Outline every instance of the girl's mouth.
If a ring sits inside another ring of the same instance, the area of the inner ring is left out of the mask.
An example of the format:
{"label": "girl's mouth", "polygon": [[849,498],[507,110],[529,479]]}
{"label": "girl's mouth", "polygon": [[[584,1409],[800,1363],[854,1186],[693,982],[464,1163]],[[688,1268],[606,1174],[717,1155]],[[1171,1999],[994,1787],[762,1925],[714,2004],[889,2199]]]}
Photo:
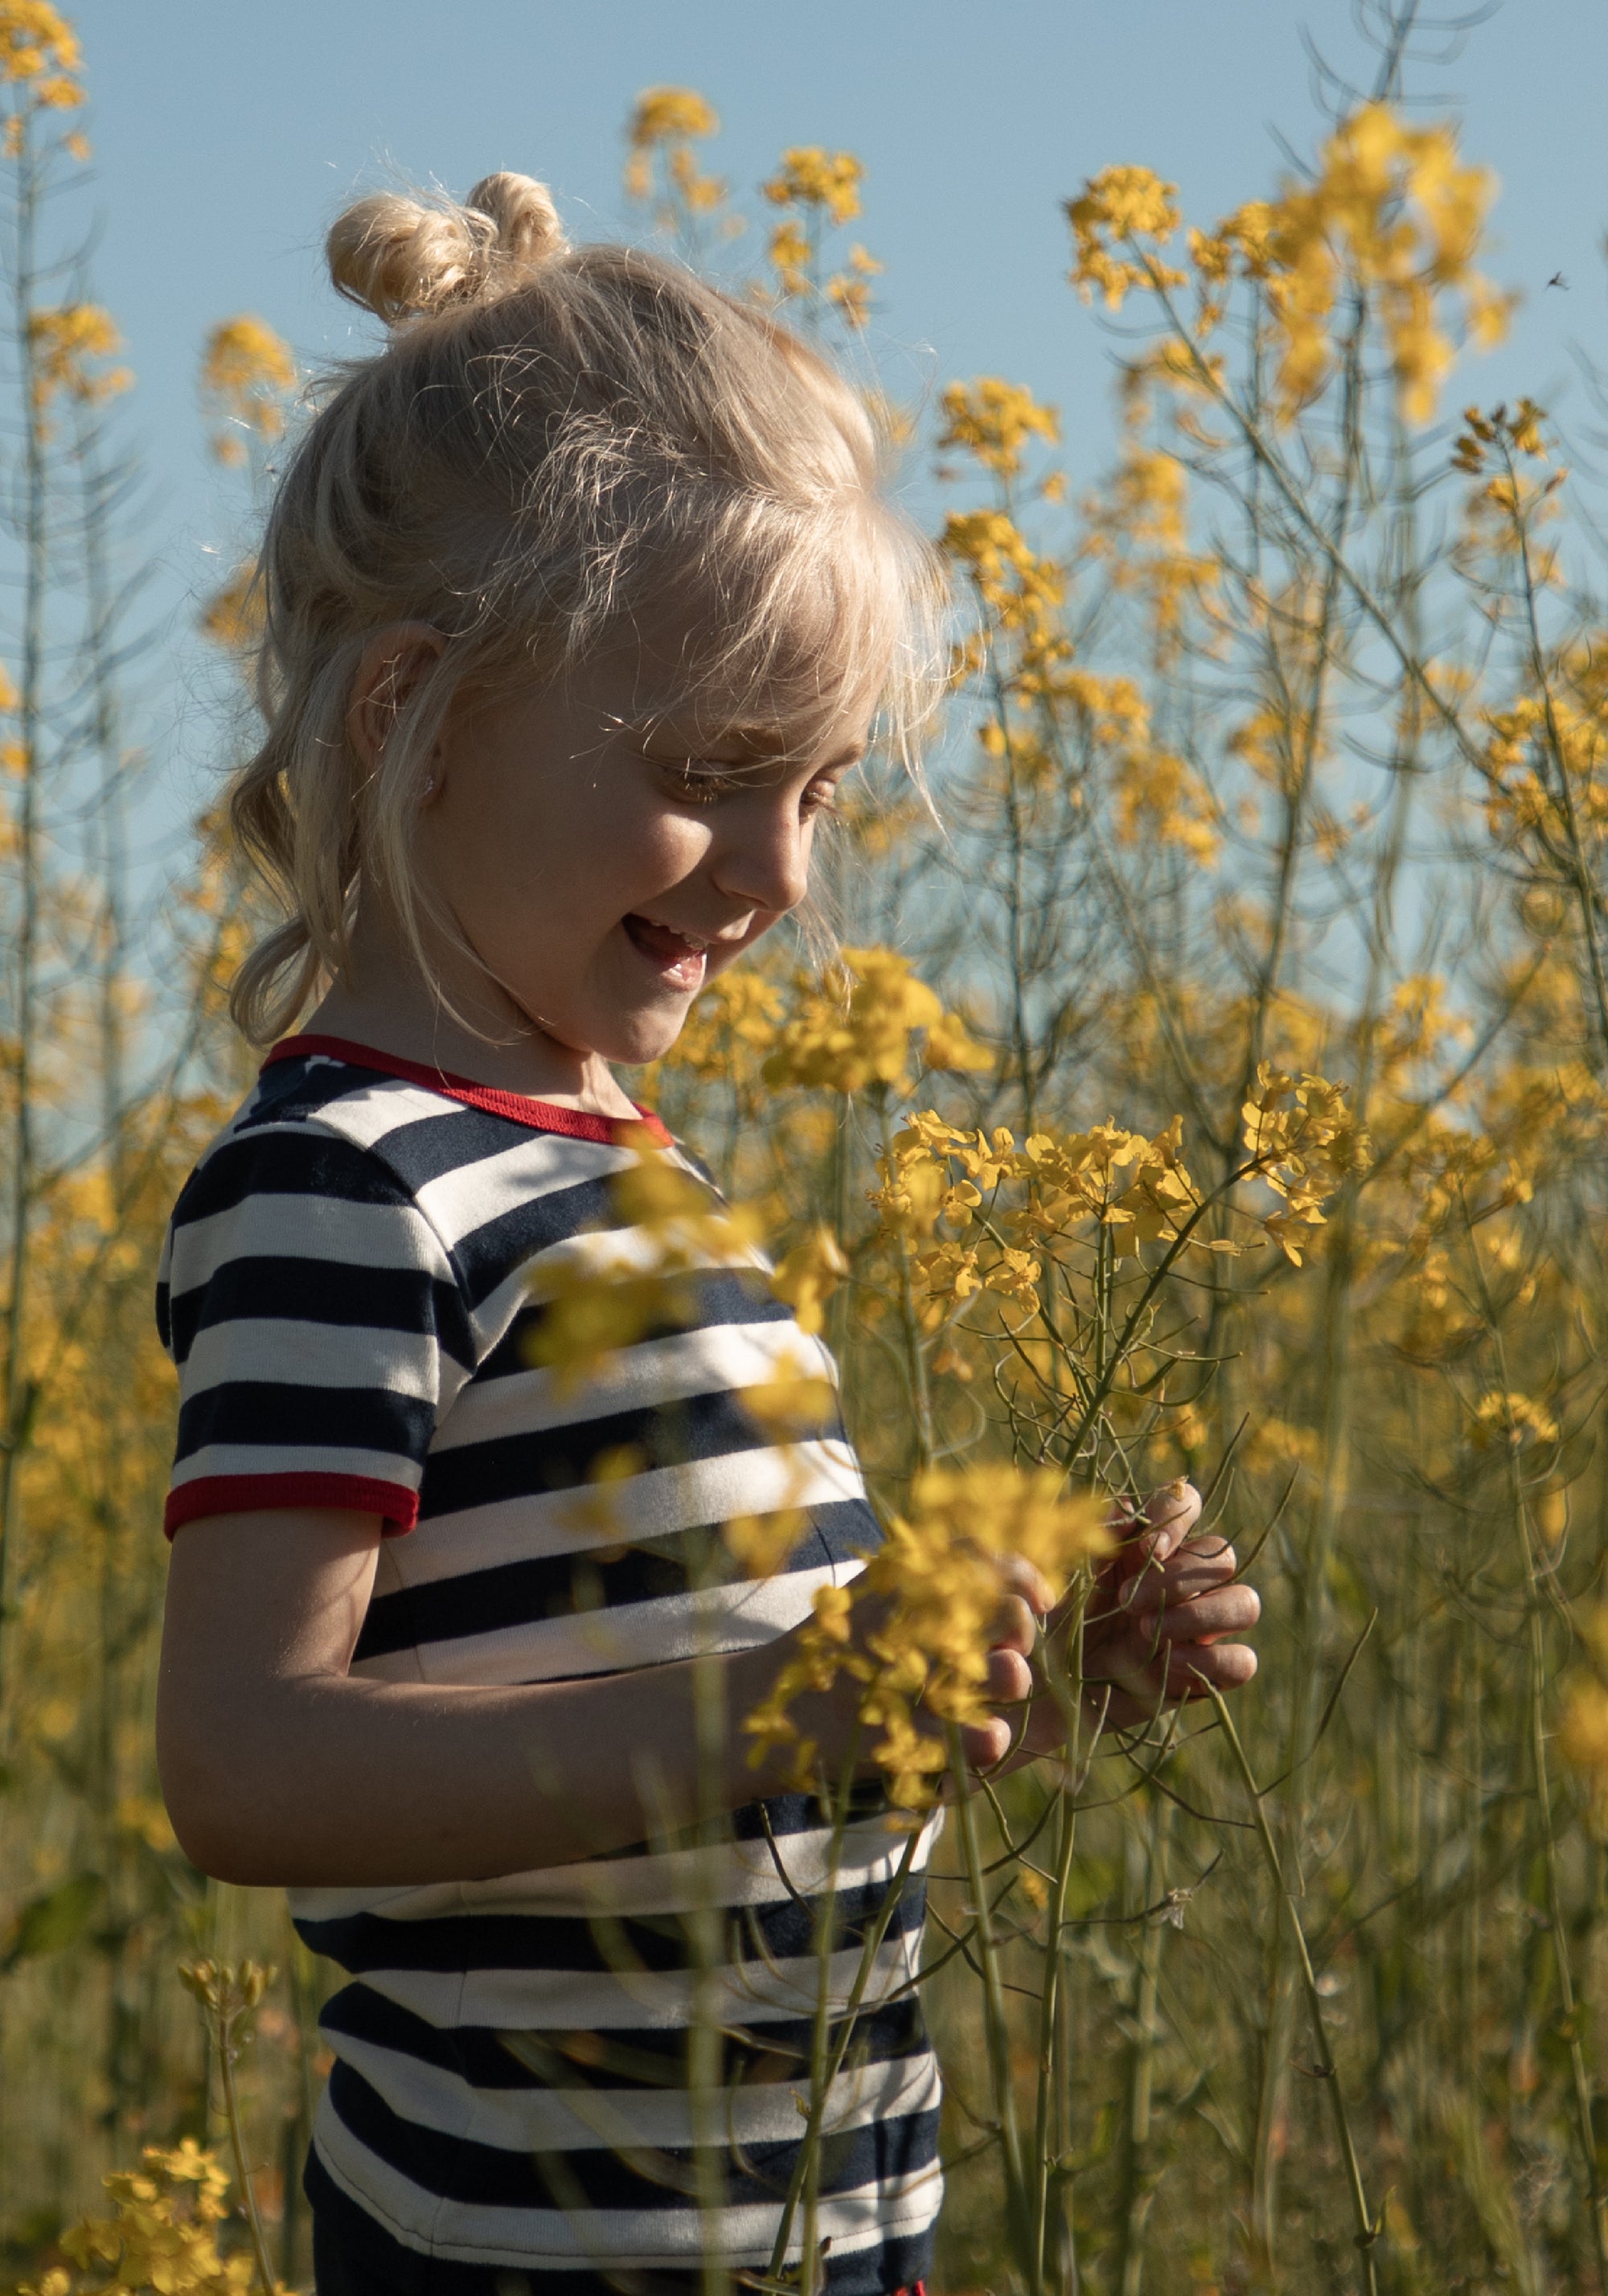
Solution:
{"label": "girl's mouth", "polygon": [[634,946],[664,981],[689,993],[701,987],[706,968],[707,941],[687,935],[639,914],[630,914],[622,920],[623,930]]}

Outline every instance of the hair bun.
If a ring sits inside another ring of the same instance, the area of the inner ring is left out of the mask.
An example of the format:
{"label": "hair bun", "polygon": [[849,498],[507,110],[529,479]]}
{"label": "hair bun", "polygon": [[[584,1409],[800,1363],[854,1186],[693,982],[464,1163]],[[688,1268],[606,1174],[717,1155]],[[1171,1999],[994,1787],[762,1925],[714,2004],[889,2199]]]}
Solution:
{"label": "hair bun", "polygon": [[481,179],[468,194],[465,208],[488,218],[496,227],[495,261],[532,267],[565,252],[568,243],[555,204],[546,186],[530,177],[501,170]]}
{"label": "hair bun", "polygon": [[370,310],[389,325],[505,291],[528,272],[565,250],[567,242],[556,209],[546,187],[529,177],[501,171],[481,180],[463,204],[431,205],[398,193],[379,193],[357,201],[338,218],[327,235],[326,252],[332,281],[340,294]]}

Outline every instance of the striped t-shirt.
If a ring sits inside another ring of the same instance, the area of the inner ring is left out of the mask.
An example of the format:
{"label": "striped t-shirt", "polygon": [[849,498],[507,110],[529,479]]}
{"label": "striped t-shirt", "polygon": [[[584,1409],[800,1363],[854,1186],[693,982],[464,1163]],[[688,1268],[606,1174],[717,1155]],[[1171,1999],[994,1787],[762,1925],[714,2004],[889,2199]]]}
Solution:
{"label": "striped t-shirt", "polygon": [[[158,1319],[180,1374],[181,1406],[168,1524],[273,1505],[356,1507],[382,1516],[388,1533],[353,1669],[376,1680],[534,1685],[756,1646],[800,1621],[819,1586],[849,1577],[878,1531],[841,1423],[779,1436],[744,1408],[742,1390],[833,1364],[771,1293],[762,1263],[708,1266],[683,1285],[674,1321],[607,1356],[582,1385],[535,1362],[543,1274],[588,1233],[624,1230],[611,1184],[635,1156],[615,1121],[487,1088],[338,1040],[303,1036],[276,1047],[250,1097],[206,1153],[176,1204],[160,1272]],[[291,1892],[299,1933],[351,1979],[322,2013],[333,2064],[307,2171],[314,2212],[366,2271],[415,2296],[486,2296],[521,2272],[562,2296],[566,2276],[694,2270],[706,2243],[738,2269],[767,2267],[796,2156],[821,1973],[821,1902],[834,1885],[827,1984],[843,2003],[903,1849],[877,1808],[853,1816],[833,1876],[825,1814],[810,1798],[782,1795],[736,1812],[723,1843],[655,1845],[486,1882]],[[833,2296],[880,2296],[923,2276],[938,2203],[939,2081],[915,1996],[924,1841],[890,1922],[827,2112],[817,2227]],[[808,1528],[781,1570],[762,1580],[709,1570],[723,1523],[800,1507]],[[720,2086],[688,2086],[693,1986],[720,2035]]]}

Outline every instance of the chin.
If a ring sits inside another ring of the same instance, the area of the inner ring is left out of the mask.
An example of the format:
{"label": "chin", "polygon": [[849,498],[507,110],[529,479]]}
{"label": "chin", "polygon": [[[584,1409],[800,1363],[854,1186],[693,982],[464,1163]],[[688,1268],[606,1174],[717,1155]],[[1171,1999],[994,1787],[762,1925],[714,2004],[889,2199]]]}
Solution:
{"label": "chin", "polygon": [[669,1054],[679,1037],[690,1012],[692,999],[678,1001],[675,1009],[636,1014],[610,1031],[608,1042],[599,1042],[595,1048],[610,1062],[624,1066],[640,1066],[652,1062]]}

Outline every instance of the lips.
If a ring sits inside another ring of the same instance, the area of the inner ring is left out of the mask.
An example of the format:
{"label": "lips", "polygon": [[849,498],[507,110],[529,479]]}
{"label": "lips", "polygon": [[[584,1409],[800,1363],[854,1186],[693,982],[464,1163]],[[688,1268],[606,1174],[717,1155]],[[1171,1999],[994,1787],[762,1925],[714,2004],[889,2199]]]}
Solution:
{"label": "lips", "polygon": [[709,941],[682,932],[635,913],[622,919],[623,929],[633,945],[664,980],[679,988],[693,991],[702,985]]}

